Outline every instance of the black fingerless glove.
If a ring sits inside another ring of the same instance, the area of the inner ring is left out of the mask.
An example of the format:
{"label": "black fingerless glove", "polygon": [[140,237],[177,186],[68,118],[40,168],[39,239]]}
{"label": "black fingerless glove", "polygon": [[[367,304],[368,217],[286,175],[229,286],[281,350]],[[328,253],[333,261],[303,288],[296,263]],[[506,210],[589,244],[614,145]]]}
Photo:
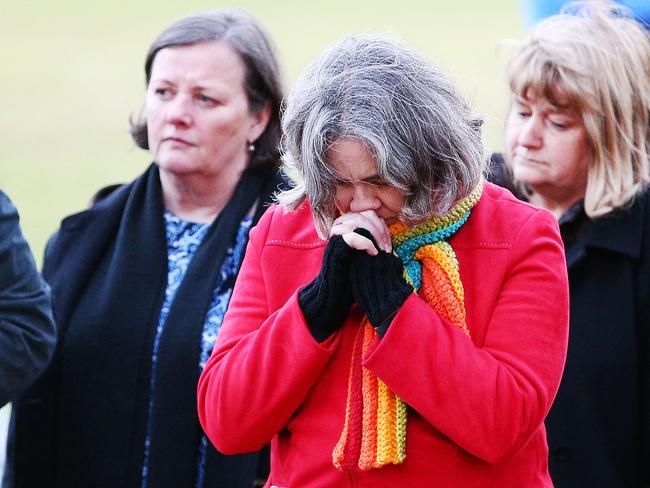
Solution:
{"label": "black fingerless glove", "polygon": [[372,256],[364,251],[353,250],[350,269],[350,279],[354,300],[368,318],[380,337],[384,336],[392,320],[401,306],[413,291],[412,286],[407,283],[403,276],[403,264],[399,257],[387,252],[380,250],[369,231],[365,229],[356,229],[355,232],[371,240],[379,251],[377,256]]}
{"label": "black fingerless glove", "polygon": [[338,234],[330,238],[325,250],[320,271],[316,278],[302,289],[299,293],[299,302],[310,331],[316,341],[323,342],[343,324],[348,314],[353,301],[351,288],[349,280],[349,267],[352,250]]}

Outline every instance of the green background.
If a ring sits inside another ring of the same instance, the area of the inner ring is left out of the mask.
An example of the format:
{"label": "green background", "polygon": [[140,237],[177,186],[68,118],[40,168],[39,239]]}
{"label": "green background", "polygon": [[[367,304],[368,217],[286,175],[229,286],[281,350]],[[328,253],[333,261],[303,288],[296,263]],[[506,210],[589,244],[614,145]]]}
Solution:
{"label": "green background", "polygon": [[[135,147],[127,132],[129,116],[141,112],[144,93],[143,59],[150,42],[168,23],[185,14],[234,4],[210,1],[176,2],[163,0],[101,1],[57,0],[53,1],[3,0],[0,14],[0,186],[19,208],[24,232],[39,263],[46,240],[64,216],[83,209],[94,192],[105,184],[128,181],[141,172],[151,160],[149,154]],[[428,54],[459,84],[463,92],[486,122],[486,147],[492,150],[500,150],[504,117],[508,100],[503,68],[509,49],[501,40],[521,37],[523,29],[517,0],[348,1],[337,0],[325,2],[271,1],[239,1],[261,19],[276,42],[288,89],[300,72],[325,46],[348,32],[371,32],[395,35]]]}

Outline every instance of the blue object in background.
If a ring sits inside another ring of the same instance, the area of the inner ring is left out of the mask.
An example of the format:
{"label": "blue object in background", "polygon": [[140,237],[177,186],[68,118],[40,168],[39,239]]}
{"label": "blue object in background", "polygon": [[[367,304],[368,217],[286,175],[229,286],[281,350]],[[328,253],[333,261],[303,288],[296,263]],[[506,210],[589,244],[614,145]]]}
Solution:
{"label": "blue object in background", "polygon": [[[521,4],[523,17],[526,26],[529,30],[535,24],[544,18],[559,13],[563,5],[570,3],[568,0],[521,0]],[[642,23],[650,30],[650,0],[620,0],[617,2],[630,9],[638,21]]]}

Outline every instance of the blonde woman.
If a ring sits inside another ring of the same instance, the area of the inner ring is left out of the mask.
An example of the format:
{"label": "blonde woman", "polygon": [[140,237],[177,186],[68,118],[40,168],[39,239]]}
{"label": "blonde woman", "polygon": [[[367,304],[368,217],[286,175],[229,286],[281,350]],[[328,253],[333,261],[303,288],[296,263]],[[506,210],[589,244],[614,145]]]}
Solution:
{"label": "blonde woman", "polygon": [[553,212],[558,218],[566,251],[571,293],[571,324],[568,356],[563,382],[547,420],[551,475],[557,487],[627,487],[650,486],[649,420],[650,416],[648,364],[650,357],[650,213],[647,186],[650,181],[648,142],[650,103],[650,42],[644,29],[621,10],[606,3],[587,7],[579,5],[576,11],[547,19],[532,31],[508,66],[508,77],[513,96],[506,131],[506,162],[497,156],[493,178],[523,199]]}

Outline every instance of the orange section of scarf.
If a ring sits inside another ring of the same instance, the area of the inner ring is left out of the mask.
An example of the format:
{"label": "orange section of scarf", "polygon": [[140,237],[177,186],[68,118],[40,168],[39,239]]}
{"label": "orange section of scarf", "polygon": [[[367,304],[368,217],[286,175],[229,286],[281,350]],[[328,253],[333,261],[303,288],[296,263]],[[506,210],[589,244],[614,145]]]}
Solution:
{"label": "orange section of scarf", "polygon": [[[385,383],[362,365],[363,359],[377,333],[365,316],[355,336],[348,379],[346,412],[342,434],[333,452],[333,465],[342,470],[368,470],[390,464],[400,464],[406,459],[406,439],[407,405],[391,391]],[[453,249],[447,241],[468,219],[472,209],[481,197],[482,183],[469,196],[454,207],[450,213],[440,217],[436,217],[421,225],[410,227],[400,222],[393,224],[390,228],[394,249],[405,265],[405,278],[440,316],[460,329],[469,337],[470,333],[466,323],[463,286],[460,277],[458,263]]]}

